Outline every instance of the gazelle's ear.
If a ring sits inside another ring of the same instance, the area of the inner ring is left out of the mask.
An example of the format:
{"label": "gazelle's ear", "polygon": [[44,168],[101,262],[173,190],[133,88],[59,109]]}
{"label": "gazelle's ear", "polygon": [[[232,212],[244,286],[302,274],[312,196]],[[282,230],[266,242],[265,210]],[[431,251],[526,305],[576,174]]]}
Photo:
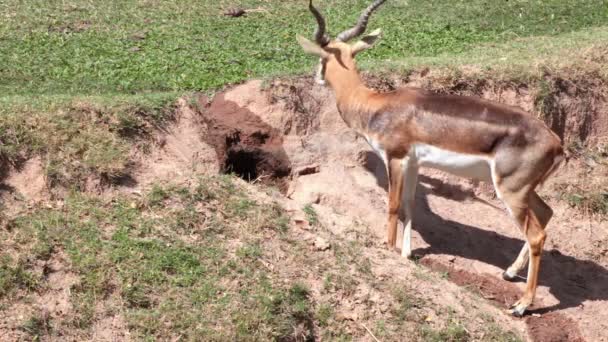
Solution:
{"label": "gazelle's ear", "polygon": [[381,29],[377,29],[365,36],[360,40],[353,44],[352,49],[351,47],[352,51],[353,56],[354,56],[360,52],[361,52],[372,47],[381,37],[382,33],[381,34]]}
{"label": "gazelle's ear", "polygon": [[298,42],[306,53],[311,54],[317,56],[321,58],[327,58],[330,54],[327,52],[319,45],[297,34],[296,38]]}

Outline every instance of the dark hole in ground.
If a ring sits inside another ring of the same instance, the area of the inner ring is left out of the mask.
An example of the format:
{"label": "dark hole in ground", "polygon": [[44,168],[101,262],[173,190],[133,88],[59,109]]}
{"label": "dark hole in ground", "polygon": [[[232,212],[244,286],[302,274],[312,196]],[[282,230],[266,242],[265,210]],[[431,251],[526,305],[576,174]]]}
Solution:
{"label": "dark hole in ground", "polygon": [[211,103],[204,97],[198,97],[199,104],[198,109],[207,128],[202,137],[207,143],[215,148],[222,173],[232,173],[248,182],[255,181],[277,186],[282,191],[286,191],[288,186],[287,179],[291,172],[291,164],[288,157],[283,148],[283,137],[280,131],[270,126],[246,108],[238,106],[235,102],[225,100],[223,94],[217,94]]}
{"label": "dark hole in ground", "polygon": [[291,170],[289,162],[278,152],[266,147],[237,145],[227,150],[225,159],[222,170],[223,173],[232,173],[249,182],[257,180],[265,182],[278,182],[282,186],[281,179],[289,175]]}
{"label": "dark hole in ground", "polygon": [[241,142],[241,138],[240,136],[241,132],[239,130],[235,130],[235,131],[227,135],[225,139],[226,141],[226,147],[229,148],[240,143]]}
{"label": "dark hole in ground", "polygon": [[258,179],[258,168],[263,159],[260,150],[253,151],[242,149],[229,149],[227,154],[223,169],[223,172],[228,173],[234,173],[239,177],[247,181],[252,181]]}

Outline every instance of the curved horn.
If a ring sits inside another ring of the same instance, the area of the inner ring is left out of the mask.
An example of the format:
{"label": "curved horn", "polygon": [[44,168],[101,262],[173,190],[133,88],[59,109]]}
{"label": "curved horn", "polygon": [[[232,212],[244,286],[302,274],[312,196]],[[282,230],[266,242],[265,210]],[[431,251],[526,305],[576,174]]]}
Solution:
{"label": "curved horn", "polygon": [[309,9],[314,16],[317,22],[318,26],[314,34],[316,42],[323,47],[330,43],[330,39],[326,32],[326,26],[325,21],[323,17],[319,11],[314,7],[311,0],[310,0],[309,5]]}
{"label": "curved horn", "polygon": [[379,6],[383,4],[387,0],[376,0],[369,6],[363,11],[356,25],[353,27],[341,33],[337,36],[337,40],[344,42],[346,42],[360,35],[365,32],[367,25],[369,19],[371,15]]}

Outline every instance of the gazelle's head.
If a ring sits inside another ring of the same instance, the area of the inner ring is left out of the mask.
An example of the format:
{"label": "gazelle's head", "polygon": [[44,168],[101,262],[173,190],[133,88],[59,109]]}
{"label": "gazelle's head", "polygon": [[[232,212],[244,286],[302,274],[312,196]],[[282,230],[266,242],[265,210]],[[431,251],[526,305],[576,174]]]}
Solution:
{"label": "gazelle's head", "polygon": [[380,38],[381,34],[380,28],[364,36],[358,41],[352,44],[347,43],[351,40],[360,36],[365,32],[369,18],[374,11],[387,0],[376,0],[364,10],[355,26],[341,33],[333,40],[327,35],[325,20],[319,11],[315,8],[310,0],[309,4],[309,8],[316,20],[318,25],[314,35],[314,41],[309,40],[299,35],[296,37],[305,52],[319,57],[320,61],[317,69],[316,78],[317,83],[321,84],[325,84],[325,80],[326,72],[330,69],[336,70],[342,68],[351,70],[355,70],[355,64],[354,59],[355,55],[373,46],[376,41]]}

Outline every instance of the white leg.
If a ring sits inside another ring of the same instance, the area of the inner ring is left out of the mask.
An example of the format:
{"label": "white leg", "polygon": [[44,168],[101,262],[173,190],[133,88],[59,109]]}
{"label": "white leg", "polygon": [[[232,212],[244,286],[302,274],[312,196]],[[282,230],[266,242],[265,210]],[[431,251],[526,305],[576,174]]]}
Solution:
{"label": "white leg", "polygon": [[401,253],[402,257],[411,258],[411,232],[413,220],[413,216],[415,201],[415,196],[418,174],[418,167],[415,160],[412,157],[404,159],[404,184],[402,206],[404,207],[405,215],[403,236]]}
{"label": "white leg", "polygon": [[518,273],[524,268],[526,264],[529,260],[529,246],[527,241],[522,248],[517,258],[513,263],[503,274],[503,279],[507,280],[511,280],[515,279]]}

